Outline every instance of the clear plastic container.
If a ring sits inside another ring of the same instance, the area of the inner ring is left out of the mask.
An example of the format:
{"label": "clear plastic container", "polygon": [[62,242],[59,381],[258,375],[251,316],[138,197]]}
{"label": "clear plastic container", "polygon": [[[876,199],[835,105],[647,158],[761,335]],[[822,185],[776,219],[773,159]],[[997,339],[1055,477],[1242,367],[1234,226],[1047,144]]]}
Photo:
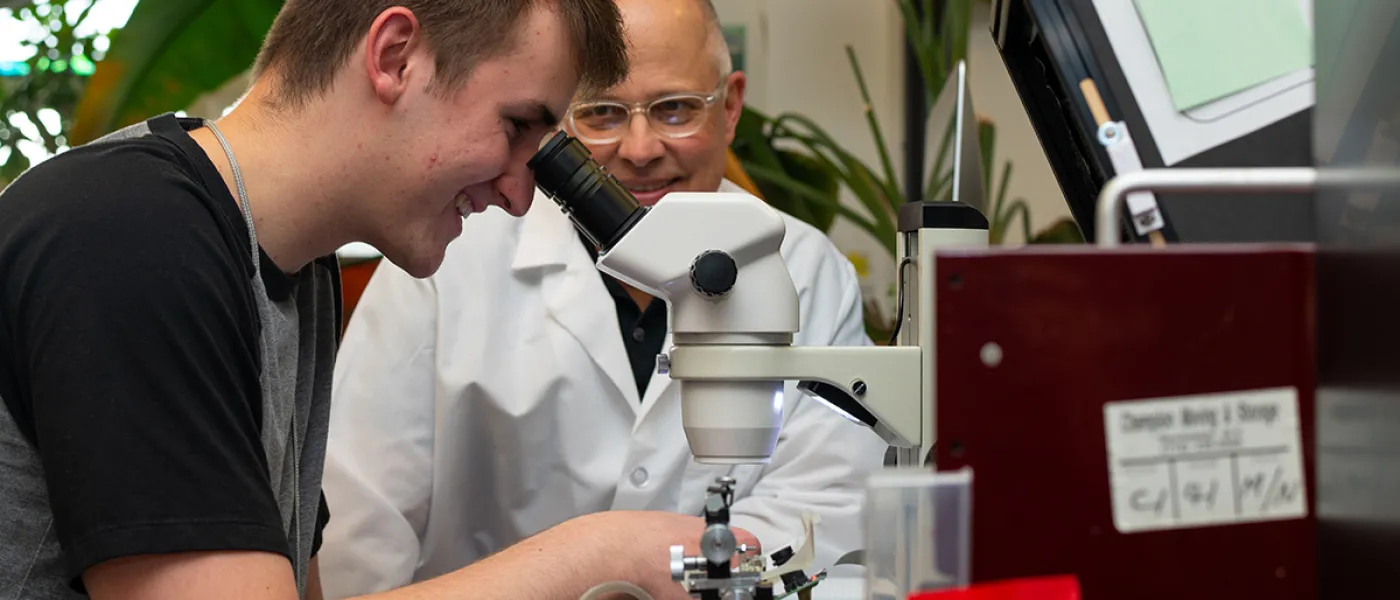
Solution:
{"label": "clear plastic container", "polygon": [[866,530],[866,596],[872,600],[905,600],[913,593],[966,587],[970,581],[970,540],[972,487],[972,473],[969,467],[955,472],[934,472],[925,468],[883,468],[868,479],[865,510]]}

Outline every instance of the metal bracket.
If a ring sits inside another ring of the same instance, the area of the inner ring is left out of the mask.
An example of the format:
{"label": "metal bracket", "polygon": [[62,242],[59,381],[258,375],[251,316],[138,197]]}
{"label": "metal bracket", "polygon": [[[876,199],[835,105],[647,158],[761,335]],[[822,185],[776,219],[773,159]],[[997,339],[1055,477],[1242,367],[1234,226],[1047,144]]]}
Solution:
{"label": "metal bracket", "polygon": [[[729,510],[733,502],[736,482],[732,477],[722,476],[708,487],[704,513],[706,525],[700,540],[700,556],[685,556],[683,545],[670,546],[670,563],[672,580],[680,583],[691,593],[708,597],[713,594],[728,591],[732,597],[748,597],[761,581],[763,567],[761,555],[758,564],[751,564],[743,559],[754,550],[745,544],[739,544],[729,524]],[[731,564],[735,556],[740,557],[739,569],[735,570]]]}
{"label": "metal bracket", "polygon": [[1150,169],[1118,175],[1109,181],[1101,190],[1096,207],[1095,237],[1099,248],[1114,248],[1120,245],[1118,226],[1124,200],[1131,193],[1143,191],[1201,193],[1301,193],[1316,190],[1318,183],[1318,171],[1310,167],[1260,168],[1176,168]]}

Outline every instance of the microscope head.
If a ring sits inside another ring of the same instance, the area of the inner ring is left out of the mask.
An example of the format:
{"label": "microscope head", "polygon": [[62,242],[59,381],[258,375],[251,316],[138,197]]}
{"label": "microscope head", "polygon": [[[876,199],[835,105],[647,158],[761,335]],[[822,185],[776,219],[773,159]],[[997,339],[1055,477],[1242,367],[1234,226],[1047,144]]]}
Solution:
{"label": "microscope head", "polygon": [[[598,248],[597,268],[667,303],[670,329],[675,346],[696,345],[718,346],[789,345],[798,327],[798,305],[795,287],[779,251],[786,227],[779,213],[750,194],[673,192],[651,207],[644,207],[595,161],[581,143],[560,131],[542,147],[527,164],[536,176],[536,185],[564,211],[583,235]],[[768,379],[678,380],[682,407],[682,425],[696,461],[719,464],[766,463],[775,447],[783,415],[783,380]],[[658,358],[658,371],[668,375],[670,364],[665,354]]]}

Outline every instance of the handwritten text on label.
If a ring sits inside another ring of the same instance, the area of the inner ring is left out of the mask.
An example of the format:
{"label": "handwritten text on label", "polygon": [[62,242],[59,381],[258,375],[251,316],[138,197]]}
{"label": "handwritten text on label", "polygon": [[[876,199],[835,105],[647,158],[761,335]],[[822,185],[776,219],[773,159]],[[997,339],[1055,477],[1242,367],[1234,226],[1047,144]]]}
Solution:
{"label": "handwritten text on label", "polygon": [[1176,528],[1304,517],[1307,511],[1301,456],[1296,389],[1276,389],[1109,403],[1104,407],[1115,525],[1122,533]]}

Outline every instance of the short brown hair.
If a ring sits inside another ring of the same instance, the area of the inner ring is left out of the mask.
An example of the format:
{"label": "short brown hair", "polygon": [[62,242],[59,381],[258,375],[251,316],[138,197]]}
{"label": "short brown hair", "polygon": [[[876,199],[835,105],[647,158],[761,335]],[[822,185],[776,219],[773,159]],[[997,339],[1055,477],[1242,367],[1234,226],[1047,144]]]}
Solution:
{"label": "short brown hair", "polygon": [[339,67],[345,63],[374,20],[382,11],[398,5],[410,9],[416,16],[424,36],[435,57],[434,87],[441,90],[451,89],[466,78],[477,63],[494,58],[516,47],[522,40],[523,22],[530,11],[550,3],[564,26],[575,55],[575,69],[583,89],[606,89],[626,78],[628,60],[621,13],[611,0],[286,0],[265,39],[254,66],[255,77],[274,67],[279,75],[277,99],[296,106],[329,88]]}

